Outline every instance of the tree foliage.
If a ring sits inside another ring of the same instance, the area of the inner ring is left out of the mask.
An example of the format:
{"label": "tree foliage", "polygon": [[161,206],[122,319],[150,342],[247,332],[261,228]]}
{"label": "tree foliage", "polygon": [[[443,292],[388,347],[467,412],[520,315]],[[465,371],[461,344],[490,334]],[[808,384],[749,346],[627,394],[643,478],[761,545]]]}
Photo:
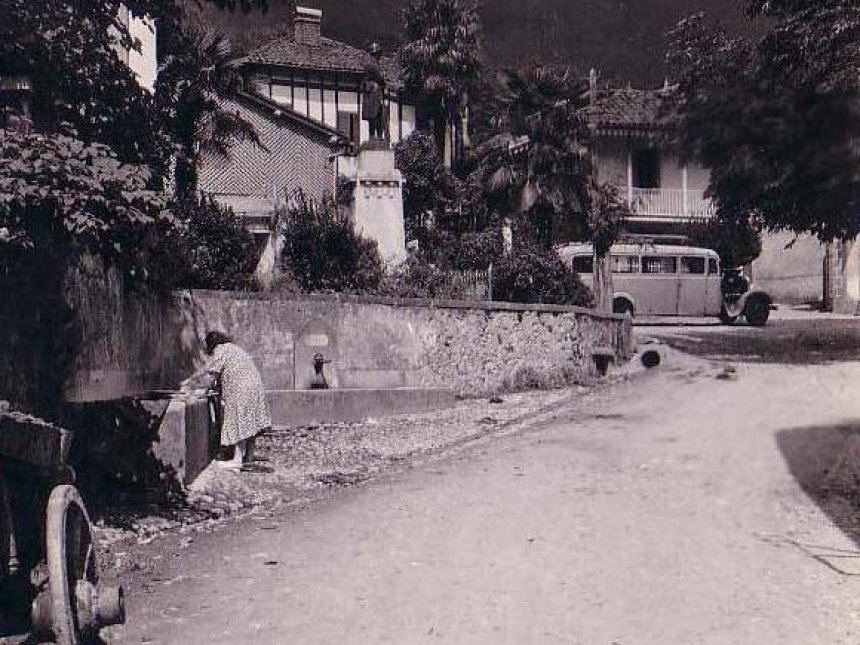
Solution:
{"label": "tree foliage", "polygon": [[448,124],[462,125],[462,110],[467,102],[469,93],[480,75],[481,25],[476,3],[471,0],[417,0],[404,10],[405,41],[398,55],[407,86],[419,96],[435,123],[435,137],[439,154],[443,154],[445,129]]}
{"label": "tree foliage", "polygon": [[6,250],[5,258],[23,253],[75,255],[88,252],[104,255],[124,267],[132,277],[144,278],[157,240],[158,233],[172,226],[174,221],[161,195],[147,188],[150,172],[146,166],[122,164],[108,146],[88,143],[62,135],[21,134],[0,129],[0,250]]}
{"label": "tree foliage", "polygon": [[232,47],[228,38],[210,29],[182,29],[185,45],[177,52],[167,54],[162,63],[156,86],[156,101],[161,127],[173,145],[175,191],[181,199],[187,199],[197,186],[197,176],[200,156],[207,152],[227,157],[231,143],[241,140],[249,140],[261,146],[254,126],[237,113],[224,108],[221,97],[229,96],[242,87],[242,76],[232,61]]}
{"label": "tree foliage", "polygon": [[383,265],[375,242],[363,238],[356,233],[350,220],[340,215],[332,202],[317,203],[301,194],[283,219],[283,233],[284,245],[282,257],[283,267],[295,280],[302,292],[345,292],[358,293],[375,292],[380,286],[383,276]]}
{"label": "tree foliage", "polygon": [[[170,56],[185,57],[185,70],[189,79],[195,78],[188,70],[188,58],[193,57],[200,43],[196,34],[183,32],[182,26],[185,9],[198,0],[4,0],[0,5],[0,75],[25,75],[33,81],[35,119],[40,130],[55,130],[62,124],[69,124],[79,138],[87,142],[99,142],[111,146],[122,161],[151,163],[165,160],[172,153],[169,128],[166,132],[161,126],[152,95],[138,84],[134,74],[120,56],[120,50],[139,50],[140,44],[119,17],[125,7],[132,15],[149,19],[158,29],[160,54],[171,62]],[[202,0],[227,9],[248,11],[269,6],[268,0]],[[208,69],[204,67],[195,71],[198,76]],[[175,89],[175,72],[170,88]]]}
{"label": "tree foliage", "polygon": [[[117,47],[129,49],[139,46],[118,18],[122,3],[118,0],[91,2],[80,0],[5,0],[0,5],[0,75],[25,75],[31,79],[33,86],[34,117],[40,129],[55,129],[62,123],[71,124],[78,136],[87,142],[96,141],[109,145],[126,161],[138,162],[155,158],[157,142],[151,95],[138,84],[132,71],[120,58]],[[141,7],[159,4],[155,2],[140,2]]]}
{"label": "tree foliage", "polygon": [[455,198],[455,182],[451,174],[439,160],[436,145],[432,137],[420,132],[415,132],[406,140],[398,144],[395,149],[396,166],[403,173],[404,183],[403,193],[404,203],[404,218],[407,240],[417,240],[421,248],[427,248],[434,244],[432,232],[432,224],[441,220]]}
{"label": "tree foliage", "polygon": [[716,218],[703,223],[696,223],[690,226],[687,235],[695,245],[715,250],[719,254],[723,267],[729,268],[742,267],[753,261],[762,253],[762,241],[760,230],[746,218],[735,220]]}
{"label": "tree foliage", "polygon": [[173,237],[175,249],[178,277],[183,287],[222,290],[243,290],[254,287],[254,273],[259,253],[258,245],[253,236],[231,210],[220,205],[210,198],[192,198],[179,203],[175,208],[175,215],[180,225]]}
{"label": "tree foliage", "polygon": [[697,158],[711,170],[710,192],[717,202],[722,216],[732,221],[753,217],[768,229],[814,234],[823,240],[854,237],[860,227],[860,132],[860,56],[856,47],[860,39],[860,6],[849,0],[756,0],[749,3],[749,14],[760,21],[764,33],[755,40],[729,37],[719,26],[712,25],[700,14],[681,21],[672,36],[668,59],[678,84],[680,99],[679,142],[686,153]]}
{"label": "tree foliage", "polygon": [[525,214],[540,244],[548,247],[563,235],[571,239],[609,238],[611,244],[622,207],[612,208],[611,193],[596,183],[589,149],[590,133],[582,111],[587,102],[585,81],[574,80],[568,70],[540,66],[524,70],[507,70],[500,78],[500,112],[496,119],[497,133],[478,148],[479,173],[489,197],[491,208],[505,214]]}

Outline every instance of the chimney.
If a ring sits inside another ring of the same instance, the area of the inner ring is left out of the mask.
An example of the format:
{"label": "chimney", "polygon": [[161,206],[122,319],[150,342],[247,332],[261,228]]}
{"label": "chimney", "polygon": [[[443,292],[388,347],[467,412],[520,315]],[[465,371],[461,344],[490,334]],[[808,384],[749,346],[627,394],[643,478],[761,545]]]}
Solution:
{"label": "chimney", "polygon": [[321,10],[298,6],[296,9],[294,24],[295,34],[295,41],[300,44],[315,46],[320,45],[321,32],[322,12]]}

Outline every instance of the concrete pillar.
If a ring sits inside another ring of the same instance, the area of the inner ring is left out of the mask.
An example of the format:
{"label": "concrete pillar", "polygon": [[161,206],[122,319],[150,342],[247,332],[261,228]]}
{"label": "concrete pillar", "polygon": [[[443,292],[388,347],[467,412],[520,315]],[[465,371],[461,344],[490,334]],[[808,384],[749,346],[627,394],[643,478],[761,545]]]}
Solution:
{"label": "concrete pillar", "polygon": [[397,264],[403,262],[407,257],[403,208],[402,175],[395,167],[395,159],[394,152],[386,142],[371,142],[362,147],[357,160],[355,178],[353,215],[356,232],[366,238],[376,240],[382,260],[388,264]]}

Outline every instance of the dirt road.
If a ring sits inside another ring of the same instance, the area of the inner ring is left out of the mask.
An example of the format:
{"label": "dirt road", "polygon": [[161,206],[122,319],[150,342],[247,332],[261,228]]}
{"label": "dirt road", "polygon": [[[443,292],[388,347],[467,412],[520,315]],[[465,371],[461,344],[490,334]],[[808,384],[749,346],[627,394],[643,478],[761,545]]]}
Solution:
{"label": "dirt road", "polygon": [[667,350],[663,367],[604,392],[586,408],[574,405],[518,435],[487,439],[449,455],[337,494],[319,503],[271,515],[259,513],[211,535],[198,536],[178,558],[164,558],[144,586],[130,589],[128,626],[114,630],[109,640],[119,643],[458,643],[566,643],[588,645],[750,645],[755,643],[852,645],[860,639],[858,525],[841,489],[857,475],[844,455],[860,443],[860,362],[844,362],[811,366],[709,362]]}

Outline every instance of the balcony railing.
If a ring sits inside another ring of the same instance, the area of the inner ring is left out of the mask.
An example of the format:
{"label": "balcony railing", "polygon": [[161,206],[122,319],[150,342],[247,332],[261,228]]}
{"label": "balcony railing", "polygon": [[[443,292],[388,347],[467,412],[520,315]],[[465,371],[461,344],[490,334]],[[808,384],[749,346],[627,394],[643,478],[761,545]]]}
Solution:
{"label": "balcony railing", "polygon": [[704,196],[704,191],[700,190],[666,189],[662,188],[650,189],[633,187],[632,189],[621,190],[621,195],[626,195],[634,219],[665,221],[686,221],[705,220],[714,217],[716,210],[715,204]]}

